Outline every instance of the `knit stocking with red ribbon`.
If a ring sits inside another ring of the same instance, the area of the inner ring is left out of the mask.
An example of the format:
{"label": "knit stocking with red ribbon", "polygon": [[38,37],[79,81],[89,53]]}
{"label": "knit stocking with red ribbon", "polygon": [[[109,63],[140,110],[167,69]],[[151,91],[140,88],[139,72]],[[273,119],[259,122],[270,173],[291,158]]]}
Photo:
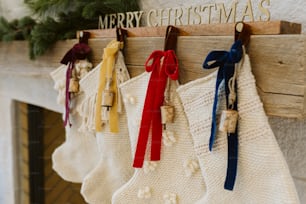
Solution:
{"label": "knit stocking with red ribbon", "polygon": [[151,160],[156,161],[160,160],[161,144],[162,132],[161,113],[160,108],[163,104],[164,100],[164,94],[167,82],[168,77],[173,80],[178,80],[178,64],[177,59],[173,50],[163,51],[157,50],[152,53],[146,62],[146,71],[152,73],[149,81],[147,93],[143,110],[141,123],[136,151],[133,166],[138,168],[143,166],[144,157],[149,137],[150,129],[152,134],[151,151]]}
{"label": "knit stocking with red ribbon", "polygon": [[[117,204],[134,203],[132,204],[155,203],[194,203],[201,198],[205,191],[203,179],[200,173],[199,166],[193,148],[192,140],[188,130],[188,124],[181,104],[176,92],[178,73],[178,64],[174,51],[155,51],[151,54],[146,63],[146,72],[124,83],[120,87],[123,96],[128,118],[128,122],[132,153],[134,156],[134,167],[137,167],[133,176],[128,182],[115,192],[112,199],[112,203]],[[171,105],[175,111],[175,116],[172,122],[166,123],[166,128],[163,128],[160,106]]]}

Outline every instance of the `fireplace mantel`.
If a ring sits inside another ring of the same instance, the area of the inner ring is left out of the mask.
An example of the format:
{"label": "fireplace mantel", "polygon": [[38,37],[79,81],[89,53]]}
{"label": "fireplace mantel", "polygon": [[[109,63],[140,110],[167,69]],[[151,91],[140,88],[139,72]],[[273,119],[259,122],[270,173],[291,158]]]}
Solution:
{"label": "fireplace mantel", "polygon": [[[33,61],[28,58],[28,42],[17,41],[8,43],[0,42],[0,78],[0,161],[0,203],[15,203],[15,191],[18,187],[14,182],[14,139],[16,127],[14,121],[14,100],[38,106],[61,113],[63,108],[55,103],[57,94],[53,88],[54,84],[49,74],[60,65],[60,60],[69,49],[75,44],[78,40],[68,40],[56,43],[46,54]],[[265,36],[252,36],[248,50],[252,65],[252,70],[255,76],[258,89],[266,111],[269,116],[275,116],[297,118],[305,118],[306,112],[306,35],[269,35]],[[206,75],[210,72],[202,70],[201,65],[208,52],[217,49],[228,49],[232,43],[232,36],[185,36],[178,38],[177,53],[180,64],[180,82],[184,83]],[[144,62],[151,52],[156,49],[162,49],[164,39],[160,37],[136,37],[127,39],[124,53],[127,66],[133,78],[144,71]],[[302,145],[293,150],[290,145],[283,146],[288,163],[293,167],[302,160],[306,148],[300,142],[293,145]],[[92,56],[93,65],[97,65],[101,60],[103,49],[111,38],[89,39],[89,44],[93,51]],[[302,139],[305,135],[300,129],[295,130],[298,139]],[[302,178],[299,173],[303,168],[292,168],[293,174]],[[288,145],[297,141],[287,142],[291,137],[283,138]],[[291,151],[293,155],[301,155],[301,157],[290,156]],[[303,124],[303,122],[296,121],[297,124]]]}
{"label": "fireplace mantel", "polygon": [[[276,116],[294,118],[305,118],[306,114],[306,35],[260,35],[251,37],[250,44],[248,48],[252,66],[252,70],[255,76],[259,94],[263,102],[266,113],[270,116]],[[9,43],[0,43],[0,94],[10,98],[42,107],[59,112],[63,109],[56,102],[56,93],[53,89],[53,83],[49,75],[49,73],[60,65],[60,60],[64,55],[78,40],[59,41],[44,55],[33,61],[28,58],[28,42],[17,41]],[[180,82],[184,83],[206,75],[210,72],[202,69],[202,62],[209,51],[220,49],[228,49],[232,42],[232,36],[183,36],[178,38],[177,53],[180,64]],[[143,66],[151,51],[157,49],[162,49],[164,39],[161,37],[136,37],[127,39],[124,53],[127,66],[132,78],[145,70]],[[97,65],[101,60],[103,49],[112,38],[95,38],[89,40],[89,44],[93,51],[91,58],[94,65]]]}

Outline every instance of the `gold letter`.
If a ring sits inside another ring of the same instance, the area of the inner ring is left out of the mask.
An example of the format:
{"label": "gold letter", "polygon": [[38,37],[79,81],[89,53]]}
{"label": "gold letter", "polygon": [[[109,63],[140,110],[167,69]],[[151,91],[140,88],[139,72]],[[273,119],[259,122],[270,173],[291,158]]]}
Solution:
{"label": "gold letter", "polygon": [[126,15],[127,15],[126,24],[126,28],[130,28],[128,27],[133,28],[134,27],[133,24],[133,22],[132,22],[134,18],[133,13],[134,12],[127,12]]}
{"label": "gold letter", "polygon": [[170,12],[172,9],[173,8],[168,8],[166,9],[167,11],[167,16],[165,16],[163,15],[165,10],[163,9],[161,9],[159,10],[160,14],[160,26],[164,25],[163,22],[164,20],[168,20],[167,24],[165,25],[170,25]]}
{"label": "gold letter", "polygon": [[190,11],[192,8],[192,6],[185,9],[187,9],[187,25],[190,25]]}
{"label": "gold letter", "polygon": [[143,12],[144,11],[136,11],[138,12],[134,12],[136,23],[136,27],[139,27],[140,25],[140,20],[142,16]]}
{"label": "gold letter", "polygon": [[244,21],[247,16],[249,16],[252,22],[253,20],[254,22],[254,19],[252,7],[251,0],[248,0],[248,4],[246,5],[245,10],[242,17],[242,21]]}
{"label": "gold letter", "polygon": [[208,24],[212,23],[211,22],[211,11],[212,7],[214,7],[216,11],[216,4],[209,4],[204,6],[203,5],[202,11],[204,12],[207,7],[208,9]]}
{"label": "gold letter", "polygon": [[117,27],[119,27],[123,28],[124,26],[123,21],[125,20],[125,16],[124,13],[118,13],[117,16]]}
{"label": "gold letter", "polygon": [[233,1],[231,8],[227,16],[225,8],[224,3],[220,4],[218,4],[219,10],[219,23],[223,22],[222,21],[223,16],[225,20],[225,23],[228,23],[230,19],[231,15],[232,17],[232,22],[235,23],[236,21],[236,13],[237,3],[238,3],[237,1]]}
{"label": "gold letter", "polygon": [[102,20],[102,16],[99,16],[99,23],[98,28],[101,29],[107,29],[108,27],[108,15],[107,13],[104,17],[104,20]]}
{"label": "gold letter", "polygon": [[149,11],[147,15],[147,23],[149,27],[154,26],[158,26],[158,23],[153,24],[152,21],[152,19],[151,18],[153,13],[155,13],[155,18],[157,15],[157,11],[152,9],[152,10]]}
{"label": "gold letter", "polygon": [[[188,25],[192,24],[201,24],[201,17],[199,13],[201,10],[201,6],[194,7],[190,6],[192,7],[188,7],[187,10],[188,15],[187,16],[187,23]],[[192,12],[193,15],[192,15],[194,18],[193,17],[192,22],[190,22],[190,17]],[[198,23],[196,23],[195,17],[197,19],[198,19]],[[198,9],[199,11],[196,10]]]}
{"label": "gold letter", "polygon": [[109,28],[114,28],[112,27],[116,25],[116,21],[117,15],[115,14],[110,14],[110,23]]}
{"label": "gold letter", "polygon": [[[182,25],[183,24],[181,19],[183,14],[183,9],[181,8],[176,8],[175,10],[175,14],[174,25],[178,25],[177,22],[178,21],[179,21],[179,25]],[[178,11],[180,11],[179,15],[178,12]]]}
{"label": "gold letter", "polygon": [[259,19],[261,21],[269,21],[270,19],[270,11],[266,8],[264,8],[263,3],[266,2],[268,7],[269,5],[270,7],[270,0],[261,0],[260,5],[259,3],[259,8],[262,13],[267,17],[265,18],[264,19],[261,15]]}
{"label": "gold letter", "polygon": [[[201,10],[201,6],[196,6],[198,7],[194,7],[193,11],[195,15],[195,16],[198,20],[198,23],[197,24],[202,24],[201,23],[201,15],[199,13]],[[194,19],[193,24],[196,24],[196,22],[195,21]]]}

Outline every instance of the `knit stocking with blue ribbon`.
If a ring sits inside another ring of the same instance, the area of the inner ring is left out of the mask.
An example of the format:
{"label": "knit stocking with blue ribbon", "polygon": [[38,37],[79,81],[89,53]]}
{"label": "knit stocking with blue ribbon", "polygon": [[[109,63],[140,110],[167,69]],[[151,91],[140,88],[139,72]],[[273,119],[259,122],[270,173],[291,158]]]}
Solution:
{"label": "knit stocking with blue ribbon", "polygon": [[[237,204],[254,203],[283,203],[299,203],[298,197],[288,167],[271,129],[266,116],[256,88],[255,79],[251,71],[251,65],[248,55],[244,54],[241,42],[236,41],[229,52],[225,51],[214,51],[209,54],[204,64],[208,68],[219,67],[219,69],[205,77],[188,83],[179,87],[177,90],[182,102],[189,124],[189,129],[193,138],[194,148],[197,156],[207,189],[205,194],[202,199],[197,202],[199,204],[208,204],[212,203],[216,204],[233,203]],[[239,124],[234,133],[229,134],[219,130],[222,123],[222,117],[219,123],[221,112],[226,111],[233,111],[237,108],[239,115],[238,120]],[[236,92],[237,99],[232,95]],[[232,74],[236,82],[231,78]]]}

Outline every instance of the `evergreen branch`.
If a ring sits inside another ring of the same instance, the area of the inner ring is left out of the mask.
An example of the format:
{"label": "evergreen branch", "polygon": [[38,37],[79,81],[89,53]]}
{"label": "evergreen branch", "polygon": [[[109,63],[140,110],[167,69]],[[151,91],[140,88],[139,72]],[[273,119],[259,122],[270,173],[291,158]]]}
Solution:
{"label": "evergreen branch", "polygon": [[0,37],[2,41],[22,40],[26,40],[29,39],[30,33],[30,32],[36,23],[35,22],[32,18],[28,17],[24,17],[24,18],[18,20],[14,20],[10,22],[7,21],[4,17],[0,17]]}
{"label": "evergreen branch", "polygon": [[99,15],[139,10],[138,0],[96,0],[92,1],[88,0],[24,0],[24,1],[32,11],[34,16],[38,16],[39,23],[36,23],[32,18],[28,17],[15,21],[9,22],[4,18],[0,17],[0,39],[8,41],[19,39],[29,39],[30,55],[31,59],[41,55],[57,41],[76,37],[76,31],[86,29],[96,29],[98,24],[98,19]]}

